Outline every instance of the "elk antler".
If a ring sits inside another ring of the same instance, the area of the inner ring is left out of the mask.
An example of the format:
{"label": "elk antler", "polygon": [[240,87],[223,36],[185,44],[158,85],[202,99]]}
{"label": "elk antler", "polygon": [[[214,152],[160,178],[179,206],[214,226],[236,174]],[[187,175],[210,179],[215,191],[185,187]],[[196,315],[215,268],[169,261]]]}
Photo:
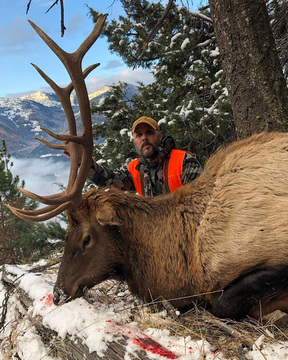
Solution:
{"label": "elk antler", "polygon": [[[65,191],[61,193],[48,196],[40,196],[30,192],[20,187],[17,187],[23,194],[48,206],[37,210],[23,210],[7,205],[12,212],[22,219],[32,221],[42,221],[47,220],[59,214],[63,211],[69,208],[76,208],[82,205],[82,190],[86,180],[91,164],[93,149],[93,140],[91,114],[89,100],[85,80],[86,76],[100,64],[95,64],[82,71],[82,61],[84,56],[98,38],[108,15],[102,15],[98,20],[89,36],[84,41],[74,53],[67,53],[62,49],[48,36],[37,26],[33,22],[29,21],[32,26],[38,34],[63,63],[71,78],[71,83],[64,88],[60,87],[41,70],[36,65],[32,64],[41,75],[56,93],[61,103],[68,121],[69,129],[69,135],[62,135],[54,133],[45,128],[40,128],[52,137],[59,140],[69,143],[59,145],[51,144],[42,139],[35,138],[53,149],[61,149],[70,152],[71,165],[67,187]],[[70,95],[74,88],[78,99],[82,125],[82,135],[77,136],[77,131],[75,118],[70,99]],[[78,143],[83,147],[83,154],[80,167],[78,170]]]}

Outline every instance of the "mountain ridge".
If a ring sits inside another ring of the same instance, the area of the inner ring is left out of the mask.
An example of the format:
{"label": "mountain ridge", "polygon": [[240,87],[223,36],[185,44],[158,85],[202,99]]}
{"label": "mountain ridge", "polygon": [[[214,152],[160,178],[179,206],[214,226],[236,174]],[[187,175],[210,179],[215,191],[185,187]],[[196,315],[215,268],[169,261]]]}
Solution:
{"label": "mountain ridge", "polygon": [[[55,93],[37,91],[33,94],[25,95],[19,98],[10,98],[0,97],[0,139],[6,141],[7,150],[13,157],[20,158],[59,156],[60,152],[51,149],[34,139],[36,136],[48,141],[56,142],[40,128],[44,127],[55,133],[64,133],[68,131],[68,123],[63,109],[62,108],[60,101]],[[109,96],[113,86],[106,86],[88,95],[90,102],[94,102],[97,104],[105,97]],[[71,103],[75,116],[77,127],[81,129],[81,121],[77,97],[71,94]],[[137,86],[131,84],[127,84],[126,96],[131,97],[139,91]],[[98,123],[105,121],[105,116],[98,114],[92,114],[92,121]]]}

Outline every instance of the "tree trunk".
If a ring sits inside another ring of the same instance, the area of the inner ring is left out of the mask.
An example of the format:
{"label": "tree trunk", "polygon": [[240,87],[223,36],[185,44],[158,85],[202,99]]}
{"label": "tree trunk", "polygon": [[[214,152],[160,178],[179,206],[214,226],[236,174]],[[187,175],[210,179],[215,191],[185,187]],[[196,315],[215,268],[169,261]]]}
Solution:
{"label": "tree trunk", "polygon": [[226,85],[233,111],[237,137],[244,138],[262,131],[288,131],[288,93],[270,26],[265,0],[210,0],[211,14],[215,30],[217,41],[222,58]]}

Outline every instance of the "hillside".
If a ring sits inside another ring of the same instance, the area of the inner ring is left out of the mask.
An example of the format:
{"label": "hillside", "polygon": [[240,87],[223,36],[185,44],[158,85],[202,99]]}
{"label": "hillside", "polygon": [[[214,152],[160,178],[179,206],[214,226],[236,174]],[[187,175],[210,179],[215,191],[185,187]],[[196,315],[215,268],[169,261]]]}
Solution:
{"label": "hillside", "polygon": [[[0,140],[5,140],[8,151],[13,156],[17,158],[35,158],[47,156],[59,156],[55,150],[52,154],[52,150],[35,140],[35,136],[51,142],[51,138],[39,127],[44,127],[56,133],[64,133],[68,130],[68,126],[65,115],[58,97],[52,93],[36,92],[36,93],[24,96],[20,98],[0,98]],[[90,102],[98,103],[104,97],[108,97],[111,90],[111,86],[107,86],[89,95]],[[71,101],[78,126],[80,126],[81,122],[77,98],[71,96]],[[127,88],[126,97],[131,98],[137,91],[137,87],[129,84]],[[105,117],[102,115],[94,114],[92,120],[97,123],[104,121]]]}

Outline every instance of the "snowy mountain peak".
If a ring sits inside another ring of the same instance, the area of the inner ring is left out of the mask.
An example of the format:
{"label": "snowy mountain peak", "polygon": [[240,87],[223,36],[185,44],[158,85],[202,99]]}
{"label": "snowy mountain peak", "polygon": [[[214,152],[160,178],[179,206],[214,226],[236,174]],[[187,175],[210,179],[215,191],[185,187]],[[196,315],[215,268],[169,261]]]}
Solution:
{"label": "snowy mountain peak", "polygon": [[[25,100],[31,100],[46,106],[61,106],[59,99],[55,93],[50,93],[38,91],[38,92],[22,96],[20,99]],[[72,93],[70,97],[70,98],[72,106],[77,106],[78,104],[76,96],[75,97]]]}
{"label": "snowy mountain peak", "polygon": [[[0,98],[0,138],[5,140],[9,153],[18,158],[32,157],[51,156],[51,150],[43,144],[34,140],[35,135],[42,138],[47,141],[51,141],[51,138],[45,132],[40,129],[40,126],[47,128],[55,133],[64,134],[68,129],[67,119],[57,95],[52,93],[38,91],[38,92],[17,98]],[[89,95],[89,99],[98,103],[103,97],[107,97],[111,92],[113,85],[107,86]],[[81,128],[81,119],[77,97],[71,94],[71,102],[75,116],[77,127]],[[137,91],[137,87],[127,83],[126,97],[131,98]],[[104,120],[103,115],[99,114],[93,114],[92,118],[93,122],[100,123]]]}
{"label": "snowy mountain peak", "polygon": [[[113,86],[118,86],[120,85],[124,87],[125,86],[123,82],[119,81],[118,83],[111,85],[106,86],[90,94],[89,95],[89,100],[92,100],[98,97],[99,97],[104,94],[104,95],[108,96],[111,91],[113,88]],[[130,88],[132,87],[137,93],[137,90],[135,90],[139,87],[129,84],[125,84]]]}
{"label": "snowy mountain peak", "polygon": [[111,91],[112,87],[113,86],[107,86],[90,94],[89,95],[89,100],[91,100],[97,97],[103,95],[101,94],[109,93]]}
{"label": "snowy mountain peak", "polygon": [[61,105],[59,100],[56,94],[38,91],[38,92],[35,93],[22,96],[20,99],[25,100],[31,100],[44,105],[47,106],[57,106]]}

